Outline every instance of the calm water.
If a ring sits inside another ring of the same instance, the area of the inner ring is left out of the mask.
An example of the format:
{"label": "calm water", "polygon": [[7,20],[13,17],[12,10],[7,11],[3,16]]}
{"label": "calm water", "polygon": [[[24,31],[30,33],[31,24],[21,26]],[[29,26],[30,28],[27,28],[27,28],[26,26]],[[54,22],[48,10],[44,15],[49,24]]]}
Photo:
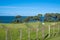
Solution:
{"label": "calm water", "polygon": [[[15,16],[0,16],[0,23],[10,23],[16,19]],[[43,22],[44,21],[44,17],[40,17],[40,22]],[[22,20],[26,18],[28,16],[22,16],[21,19]],[[31,23],[33,21],[36,22],[36,20],[30,20]]]}
{"label": "calm water", "polygon": [[[0,23],[11,23],[15,18],[15,16],[0,16]],[[26,18],[26,16],[22,16],[22,19]]]}

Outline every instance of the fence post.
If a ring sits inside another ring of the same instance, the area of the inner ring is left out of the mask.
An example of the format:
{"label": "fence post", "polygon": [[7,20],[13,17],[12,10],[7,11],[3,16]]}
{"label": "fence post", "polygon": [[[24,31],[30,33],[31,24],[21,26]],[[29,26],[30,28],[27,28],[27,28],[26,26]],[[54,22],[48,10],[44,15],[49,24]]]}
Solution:
{"label": "fence post", "polygon": [[38,40],[38,32],[39,30],[37,25],[36,32],[36,37],[37,39],[35,40]]}
{"label": "fence post", "polygon": [[53,27],[53,37],[54,35],[54,25]]}
{"label": "fence post", "polygon": [[56,23],[51,24],[53,25],[53,37],[55,32],[55,27]]}
{"label": "fence post", "polygon": [[10,32],[10,34],[11,40],[12,40],[12,32]]}
{"label": "fence post", "polygon": [[47,37],[50,37],[50,24],[48,27],[49,36]]}
{"label": "fence post", "polygon": [[42,23],[42,40],[44,40],[44,32],[45,26],[44,28],[45,23]]}
{"label": "fence post", "polygon": [[28,40],[30,40],[30,28],[28,28]]}
{"label": "fence post", "polygon": [[6,40],[8,40],[8,31],[7,27],[5,31],[6,33]]}
{"label": "fence post", "polygon": [[58,24],[58,35],[60,30],[59,28],[60,28]]}
{"label": "fence post", "polygon": [[20,40],[22,40],[22,29],[20,27]]}

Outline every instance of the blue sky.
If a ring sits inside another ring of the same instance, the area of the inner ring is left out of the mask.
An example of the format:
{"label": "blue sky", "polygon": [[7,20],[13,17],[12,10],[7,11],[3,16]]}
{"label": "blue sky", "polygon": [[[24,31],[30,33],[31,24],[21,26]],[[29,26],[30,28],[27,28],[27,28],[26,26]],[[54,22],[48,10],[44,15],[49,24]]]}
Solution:
{"label": "blue sky", "polygon": [[53,13],[60,13],[60,0],[0,0],[0,16],[14,16],[18,15],[25,16],[34,16],[38,14]]}

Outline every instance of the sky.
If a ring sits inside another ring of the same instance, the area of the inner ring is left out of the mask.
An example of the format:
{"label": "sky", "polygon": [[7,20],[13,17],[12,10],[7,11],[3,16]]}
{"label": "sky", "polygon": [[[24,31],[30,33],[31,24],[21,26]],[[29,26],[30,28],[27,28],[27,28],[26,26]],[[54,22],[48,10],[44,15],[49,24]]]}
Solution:
{"label": "sky", "polygon": [[18,15],[25,16],[34,16],[39,14],[43,14],[44,15],[46,13],[60,13],[60,0],[0,0],[0,16],[14,16]]}

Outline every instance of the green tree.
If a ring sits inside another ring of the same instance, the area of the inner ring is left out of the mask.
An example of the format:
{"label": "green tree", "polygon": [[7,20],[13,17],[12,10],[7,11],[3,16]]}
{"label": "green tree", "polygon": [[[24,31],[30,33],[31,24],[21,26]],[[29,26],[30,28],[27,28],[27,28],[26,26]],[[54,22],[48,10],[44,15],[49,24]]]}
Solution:
{"label": "green tree", "polygon": [[23,22],[29,22],[30,18],[31,17],[28,17],[24,19]]}
{"label": "green tree", "polygon": [[21,22],[21,17],[22,16],[18,15],[14,17],[16,18],[13,20],[13,23],[21,23],[22,21]]}
{"label": "green tree", "polygon": [[46,13],[45,16],[45,21],[50,21],[51,22],[55,21],[59,21],[60,17],[60,13]]}
{"label": "green tree", "polygon": [[33,19],[34,20],[39,21],[39,17],[38,16],[34,16]]}
{"label": "green tree", "polygon": [[39,18],[42,17],[42,14],[38,14],[37,17],[38,15],[38,21],[42,20]]}
{"label": "green tree", "polygon": [[43,15],[41,14],[36,15],[39,17],[40,17]]}

